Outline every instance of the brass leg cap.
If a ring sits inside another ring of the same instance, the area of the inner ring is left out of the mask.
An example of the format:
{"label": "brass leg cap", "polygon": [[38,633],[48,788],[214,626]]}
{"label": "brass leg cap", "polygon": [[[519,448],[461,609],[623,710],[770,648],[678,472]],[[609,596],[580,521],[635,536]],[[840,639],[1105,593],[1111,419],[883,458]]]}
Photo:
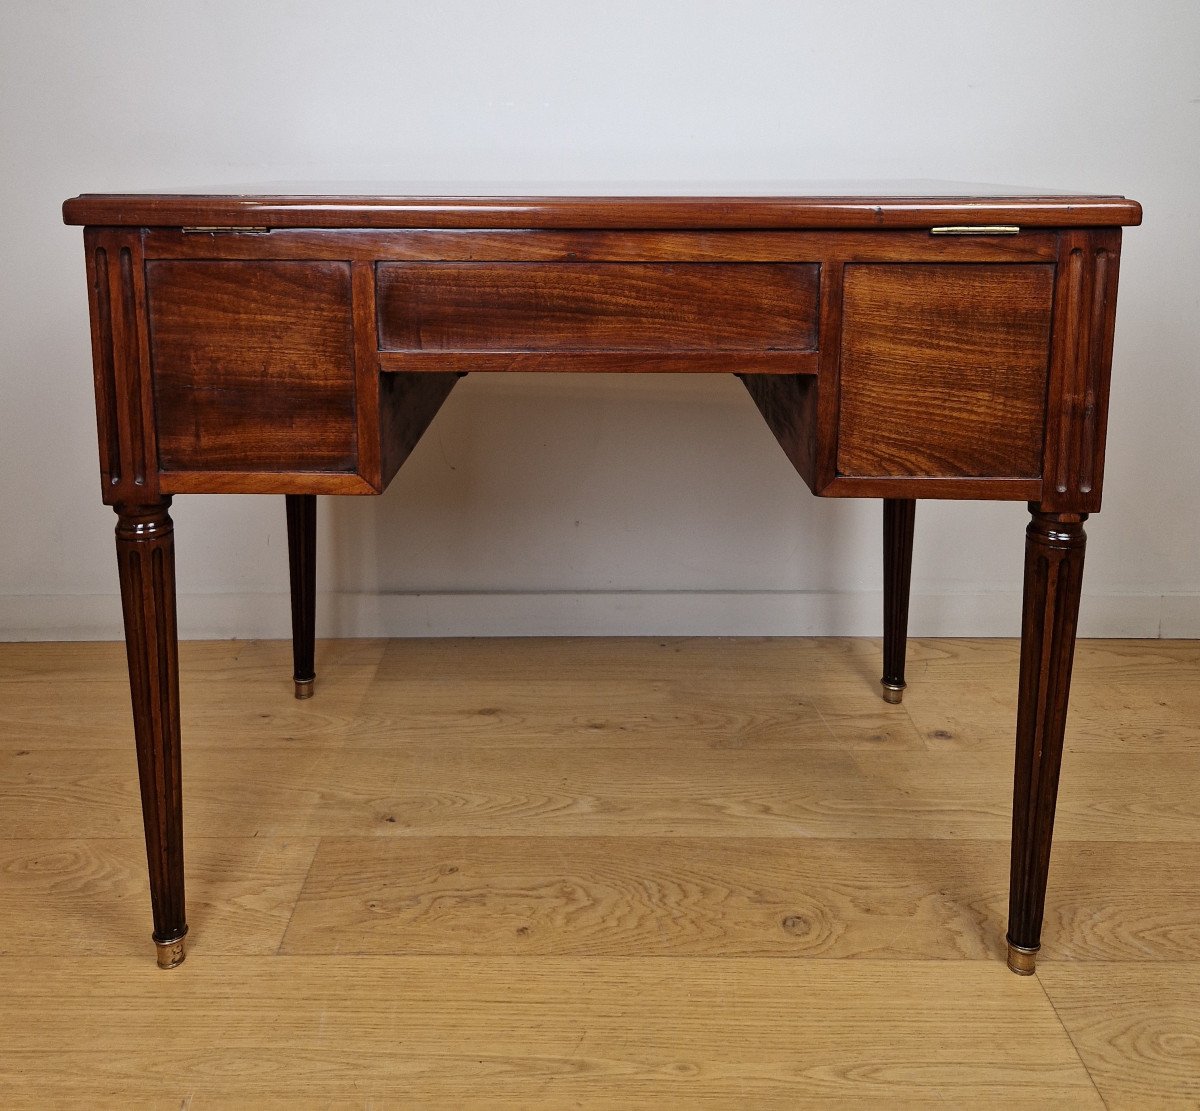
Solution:
{"label": "brass leg cap", "polygon": [[1009,941],[1007,963],[1009,969],[1016,974],[1026,976],[1033,975],[1035,971],[1037,953],[1040,947],[1034,947],[1030,948],[1019,946]]}
{"label": "brass leg cap", "polygon": [[903,693],[906,687],[906,683],[890,683],[886,681],[881,681],[882,694],[884,701],[890,704],[898,704],[902,703]]}
{"label": "brass leg cap", "polygon": [[170,941],[160,941],[154,938],[157,951],[157,959],[158,967],[164,969],[174,968],[183,962],[186,956],[186,934]]}
{"label": "brass leg cap", "polygon": [[304,699],[311,698],[314,693],[315,678],[306,680],[294,679],[296,699]]}

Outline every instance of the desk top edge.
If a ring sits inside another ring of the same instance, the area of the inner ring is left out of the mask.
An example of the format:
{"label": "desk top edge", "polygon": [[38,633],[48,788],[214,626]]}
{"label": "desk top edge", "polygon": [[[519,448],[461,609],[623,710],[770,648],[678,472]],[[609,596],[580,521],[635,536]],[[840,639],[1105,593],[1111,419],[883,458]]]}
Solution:
{"label": "desk top edge", "polygon": [[169,227],[374,228],[464,228],[693,229],[926,228],[941,224],[1015,224],[1025,227],[1076,227],[1131,226],[1141,223],[1141,205],[1118,195],[889,194],[795,195],[575,195],[210,193],[81,194],[63,203],[63,219],[69,225]]}

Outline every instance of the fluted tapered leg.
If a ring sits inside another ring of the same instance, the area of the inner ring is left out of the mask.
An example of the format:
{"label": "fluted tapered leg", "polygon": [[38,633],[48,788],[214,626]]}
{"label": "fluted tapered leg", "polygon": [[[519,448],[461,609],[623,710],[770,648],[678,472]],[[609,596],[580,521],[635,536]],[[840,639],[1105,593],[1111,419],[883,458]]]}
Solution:
{"label": "fluted tapered leg", "polygon": [[915,499],[884,499],[884,618],[882,691],[885,702],[900,703],[905,685],[905,669],[915,509]]}
{"label": "fluted tapered leg", "polygon": [[315,495],[286,495],[293,647],[295,695],[298,699],[312,697],[315,681],[316,499]]}
{"label": "fluted tapered leg", "polygon": [[147,505],[117,505],[116,541],[149,874],[154,933],[160,967],[170,968],[184,961],[186,925],[184,880],[179,700],[173,529],[167,497]]}
{"label": "fluted tapered leg", "polygon": [[1021,654],[1016,743],[1008,940],[1010,969],[1020,974],[1032,974],[1040,944],[1057,792],[1061,763],[1084,562],[1086,538],[1083,526],[1086,515],[1042,513],[1032,505],[1033,518],[1027,530]]}

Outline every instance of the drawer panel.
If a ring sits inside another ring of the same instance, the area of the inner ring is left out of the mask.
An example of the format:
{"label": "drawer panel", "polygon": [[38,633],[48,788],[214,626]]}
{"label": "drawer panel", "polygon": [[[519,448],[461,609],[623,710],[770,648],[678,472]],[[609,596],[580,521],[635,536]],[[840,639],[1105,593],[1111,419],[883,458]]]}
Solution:
{"label": "drawer panel", "polygon": [[146,263],[146,282],[160,467],[165,471],[354,471],[356,463],[355,389],[350,267],[344,262],[167,260]]}
{"label": "drawer panel", "polygon": [[380,263],[377,267],[377,304],[380,349],[397,352],[707,352],[815,351],[817,343],[819,265],[802,263]]}
{"label": "drawer panel", "polygon": [[853,477],[1037,478],[1041,475],[1055,267],[1047,264],[898,264],[849,264],[844,271],[843,321],[840,356],[837,473]]}

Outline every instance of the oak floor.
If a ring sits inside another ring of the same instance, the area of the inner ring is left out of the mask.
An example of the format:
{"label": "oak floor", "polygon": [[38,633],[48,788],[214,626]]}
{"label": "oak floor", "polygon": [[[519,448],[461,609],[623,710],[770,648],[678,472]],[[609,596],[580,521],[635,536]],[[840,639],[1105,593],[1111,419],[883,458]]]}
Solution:
{"label": "oak floor", "polygon": [[1015,978],[1003,966],[1017,644],[1006,640],[914,640],[905,703],[888,707],[878,696],[879,642],[853,639],[543,639],[320,642],[316,698],[292,699],[289,646],[278,642],[206,642],[181,646],[190,949],[186,964],[166,974],[154,966],[123,650],[119,644],[0,644],[0,1107],[806,1108],[815,1106],[1200,1108],[1200,642],[1086,641],[1079,646],[1041,961],[1036,978]]}

